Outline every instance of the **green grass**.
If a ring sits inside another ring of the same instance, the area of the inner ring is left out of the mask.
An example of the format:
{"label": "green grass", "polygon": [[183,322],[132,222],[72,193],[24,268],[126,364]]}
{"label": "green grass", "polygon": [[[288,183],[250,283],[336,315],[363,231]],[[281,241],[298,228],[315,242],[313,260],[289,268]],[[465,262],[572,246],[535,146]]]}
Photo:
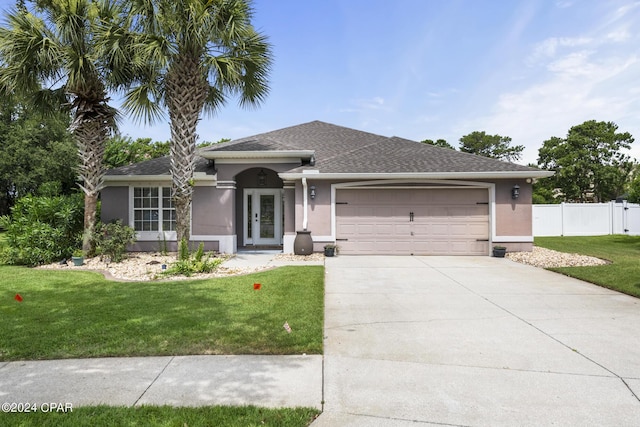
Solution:
{"label": "green grass", "polygon": [[555,268],[551,270],[640,298],[640,236],[610,235],[608,236],[576,237],[535,237],[535,245],[546,248],[564,252],[593,256],[611,261],[611,264],[599,266]]}
{"label": "green grass", "polygon": [[[322,354],[324,270],[322,266],[288,266],[249,275],[202,280],[159,282],[126,283],[107,281],[98,273],[44,270],[0,265],[0,361],[98,357],[209,354]],[[282,326],[287,320],[293,332],[288,334]],[[20,303],[13,298],[19,293],[24,300]],[[261,290],[254,290],[253,283],[261,283]]]}
{"label": "green grass", "polygon": [[320,412],[310,408],[276,409],[259,408],[251,406],[237,407],[216,406],[195,408],[160,406],[121,407],[96,406],[73,408],[73,412],[61,413],[45,413],[41,412],[20,414],[14,413],[0,413],[0,425],[5,426],[64,427],[97,426],[138,426],[167,427],[171,426],[180,427],[187,426],[191,427],[206,426],[244,427],[255,426],[299,427],[308,426]]}

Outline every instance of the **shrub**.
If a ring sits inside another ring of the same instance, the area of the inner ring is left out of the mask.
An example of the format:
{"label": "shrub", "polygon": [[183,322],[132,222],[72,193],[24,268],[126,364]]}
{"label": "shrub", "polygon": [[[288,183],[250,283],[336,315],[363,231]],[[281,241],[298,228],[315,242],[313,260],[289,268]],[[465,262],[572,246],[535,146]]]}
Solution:
{"label": "shrub", "polygon": [[95,230],[93,234],[93,240],[96,254],[102,257],[109,256],[112,262],[122,262],[128,245],[134,243],[136,234],[133,228],[122,224],[120,220],[116,221],[108,224],[100,223],[96,224]]}
{"label": "shrub", "polygon": [[0,262],[9,264],[30,265],[36,265],[53,262],[70,257],[74,249],[80,246],[82,237],[84,208],[83,195],[78,193],[68,196],[26,196],[19,199],[11,210],[11,216],[0,217],[0,227],[5,229],[5,245],[0,254]]}
{"label": "shrub", "polygon": [[187,240],[183,238],[180,242],[179,244],[178,253],[178,260],[183,261],[189,260],[190,256],[190,251],[189,249]]}
{"label": "shrub", "polygon": [[222,259],[213,257],[210,255],[205,256],[204,249],[204,243],[201,242],[192,259],[189,249],[187,241],[183,238],[179,244],[178,261],[172,264],[165,274],[172,275],[183,275],[188,277],[196,273],[209,273],[214,271],[223,261]]}

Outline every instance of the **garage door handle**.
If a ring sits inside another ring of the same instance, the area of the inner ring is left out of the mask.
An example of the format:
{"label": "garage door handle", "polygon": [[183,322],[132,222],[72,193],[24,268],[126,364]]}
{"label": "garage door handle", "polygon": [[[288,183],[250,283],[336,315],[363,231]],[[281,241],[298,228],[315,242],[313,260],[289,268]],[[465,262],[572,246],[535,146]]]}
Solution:
{"label": "garage door handle", "polygon": [[412,222],[414,221],[414,212],[410,212],[409,215],[409,221]]}
{"label": "garage door handle", "polygon": [[476,241],[488,242],[490,240],[488,239],[476,239]]}

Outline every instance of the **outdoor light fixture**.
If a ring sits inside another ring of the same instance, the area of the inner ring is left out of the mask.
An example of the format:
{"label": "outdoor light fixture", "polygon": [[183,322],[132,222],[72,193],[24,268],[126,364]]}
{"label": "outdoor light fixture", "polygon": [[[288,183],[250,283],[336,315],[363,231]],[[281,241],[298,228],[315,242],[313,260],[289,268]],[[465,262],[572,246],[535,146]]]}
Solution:
{"label": "outdoor light fixture", "polygon": [[310,197],[313,201],[314,200],[316,196],[316,192],[315,191],[316,187],[314,186],[310,186]]}
{"label": "outdoor light fixture", "polygon": [[519,192],[520,188],[518,185],[514,185],[512,189],[511,190],[511,196],[513,200],[518,199],[519,195]]}
{"label": "outdoor light fixture", "polygon": [[263,187],[266,186],[266,178],[267,176],[263,169],[257,174],[258,180],[257,182],[259,187]]}

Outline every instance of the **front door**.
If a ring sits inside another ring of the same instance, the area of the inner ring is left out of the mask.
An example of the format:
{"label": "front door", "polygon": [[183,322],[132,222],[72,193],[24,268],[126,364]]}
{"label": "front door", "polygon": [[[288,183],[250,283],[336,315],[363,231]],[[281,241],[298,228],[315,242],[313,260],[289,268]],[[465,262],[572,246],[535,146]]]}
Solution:
{"label": "front door", "polygon": [[280,245],[282,241],[282,189],[244,189],[244,245]]}

